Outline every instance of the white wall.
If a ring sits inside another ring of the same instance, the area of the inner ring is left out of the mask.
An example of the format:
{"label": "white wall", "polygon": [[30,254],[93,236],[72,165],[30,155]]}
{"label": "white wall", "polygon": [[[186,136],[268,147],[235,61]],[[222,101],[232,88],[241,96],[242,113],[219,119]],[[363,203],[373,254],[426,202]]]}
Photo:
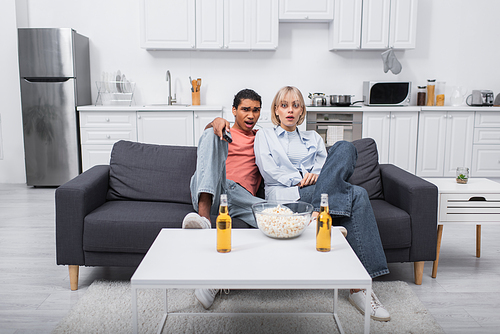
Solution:
{"label": "white wall", "polygon": [[2,2],[0,18],[0,39],[2,46],[2,52],[0,52],[1,75],[0,84],[0,97],[1,105],[0,109],[1,127],[2,155],[0,162],[0,183],[25,183],[24,151],[22,133],[22,124],[19,81],[17,46],[16,4],[15,0],[7,0]]}
{"label": "white wall", "polygon": [[469,1],[465,0],[420,0],[418,11],[417,49],[395,52],[403,67],[401,74],[384,73],[380,51],[328,51],[328,23],[280,23],[278,51],[231,52],[185,51],[147,51],[139,47],[139,0],[74,1],[60,0],[28,0],[27,8],[30,27],[71,27],[90,38],[93,99],[96,99],[95,81],[100,79],[102,71],[112,72],[118,70],[137,83],[136,100],[138,105],[167,102],[168,87],[165,77],[166,70],[170,69],[174,83],[173,88],[180,103],[191,103],[189,76],[203,78],[201,104],[223,105],[228,109],[236,92],[243,88],[253,88],[262,95],[264,107],[268,109],[275,92],[284,85],[296,85],[306,96],[308,92],[323,92],[327,94],[354,94],[356,100],[361,99],[363,80],[410,80],[415,86],[425,84],[428,78],[446,81],[449,89],[452,85],[462,85],[470,89],[491,89],[495,94],[500,93],[500,68],[497,61],[500,47],[495,38],[500,31],[500,1],[488,0]]}

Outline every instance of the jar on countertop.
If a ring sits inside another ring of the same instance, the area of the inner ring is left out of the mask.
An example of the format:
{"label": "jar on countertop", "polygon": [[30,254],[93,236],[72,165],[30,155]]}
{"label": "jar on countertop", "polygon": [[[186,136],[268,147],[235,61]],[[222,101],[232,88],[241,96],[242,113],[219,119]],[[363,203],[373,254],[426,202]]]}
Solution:
{"label": "jar on countertop", "polygon": [[418,86],[417,97],[417,106],[425,106],[426,104],[426,91],[427,87],[425,86]]}

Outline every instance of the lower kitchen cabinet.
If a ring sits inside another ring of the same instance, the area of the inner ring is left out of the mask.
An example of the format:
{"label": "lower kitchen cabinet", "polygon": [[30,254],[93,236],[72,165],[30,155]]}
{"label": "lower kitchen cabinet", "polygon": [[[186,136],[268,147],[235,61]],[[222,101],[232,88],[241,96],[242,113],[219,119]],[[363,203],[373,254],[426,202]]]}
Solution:
{"label": "lower kitchen cabinet", "polygon": [[377,145],[380,163],[390,163],[395,165],[412,173],[415,173],[417,145],[418,111],[391,112],[363,112],[363,129],[362,134],[363,138],[373,138]]}
{"label": "lower kitchen cabinet", "polygon": [[137,139],[139,142],[163,145],[171,145],[192,146],[194,145],[193,128],[193,111],[187,111],[159,112],[149,111],[145,111],[143,112],[137,112]]}
{"label": "lower kitchen cabinet", "polygon": [[476,111],[474,133],[474,138],[472,162],[471,176],[482,177],[500,177],[500,112],[480,111]]}
{"label": "lower kitchen cabinet", "polygon": [[80,111],[80,132],[82,159],[82,170],[84,171],[96,165],[103,164],[109,164],[111,150],[114,143],[121,140],[137,141],[136,111],[115,111],[111,112],[103,110],[89,111]]}
{"label": "lower kitchen cabinet", "polygon": [[222,115],[221,111],[206,111],[200,112],[196,111],[193,113],[194,117],[193,121],[194,125],[194,145],[198,145],[199,140],[202,134],[205,129],[206,125],[213,121],[216,117],[222,117]]}
{"label": "lower kitchen cabinet", "polygon": [[152,111],[141,108],[145,111],[137,110],[110,108],[83,107],[79,110],[80,122],[80,131],[82,162],[82,170],[84,171],[96,165],[109,164],[110,156],[114,142],[121,140],[126,140],[130,141],[164,145],[196,146],[205,127],[209,123],[216,117],[222,117],[222,107],[209,107],[205,110],[201,109],[177,111]]}
{"label": "lower kitchen cabinet", "polygon": [[82,145],[82,170],[85,171],[92,167],[96,165],[104,165],[109,164],[111,152],[112,150],[113,144],[105,145]]}
{"label": "lower kitchen cabinet", "polygon": [[432,111],[420,111],[419,120],[417,162],[416,175],[423,177],[454,177],[456,172],[456,167],[471,167],[472,161],[472,149],[474,125],[474,111]]}

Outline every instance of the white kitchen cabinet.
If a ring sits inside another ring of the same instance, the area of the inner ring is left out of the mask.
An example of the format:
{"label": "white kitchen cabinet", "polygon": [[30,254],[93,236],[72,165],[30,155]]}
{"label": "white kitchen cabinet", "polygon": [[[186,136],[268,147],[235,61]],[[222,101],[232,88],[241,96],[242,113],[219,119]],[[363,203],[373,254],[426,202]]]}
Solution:
{"label": "white kitchen cabinet", "polygon": [[474,111],[421,111],[419,118],[418,144],[417,159],[417,175],[423,177],[455,177],[456,167],[470,167],[472,162],[472,148],[474,124]]}
{"label": "white kitchen cabinet", "polygon": [[82,171],[85,171],[96,165],[108,165],[110,162],[110,157],[113,145],[82,145]]}
{"label": "white kitchen cabinet", "polygon": [[363,0],[335,0],[334,20],[329,24],[329,50],[335,49],[337,50],[346,49],[359,49],[361,45],[361,29],[362,7]]}
{"label": "white kitchen cabinet", "polygon": [[500,177],[500,112],[484,111],[476,111],[475,118],[474,139],[471,176],[478,177]]}
{"label": "white kitchen cabinet", "polygon": [[410,49],[415,48],[416,34],[417,10],[418,0],[335,0],[335,6],[334,21],[330,23],[329,42],[329,50],[356,49],[386,49],[390,47],[397,49]]}
{"label": "white kitchen cabinet", "polygon": [[417,14],[418,0],[391,0],[390,28],[389,31],[389,47],[392,47],[396,49],[414,49],[416,45]]}
{"label": "white kitchen cabinet", "polygon": [[297,22],[306,21],[327,22],[333,20],[334,6],[334,0],[311,0],[307,1],[299,0],[279,0],[279,20],[285,22]]}
{"label": "white kitchen cabinet", "polygon": [[109,164],[111,151],[114,143],[120,140],[137,141],[136,122],[136,111],[130,111],[111,112],[103,110],[99,111],[80,111],[80,136],[82,155],[82,170],[84,171],[96,165],[103,164]]}
{"label": "white kitchen cabinet", "polygon": [[253,17],[251,0],[224,0],[224,48],[236,50],[247,50],[251,49],[251,37],[252,21]]}
{"label": "white kitchen cabinet", "polygon": [[167,145],[194,146],[193,127],[193,111],[169,111],[165,112],[147,111],[137,112],[137,136],[139,142],[152,144]]}
{"label": "white kitchen cabinet", "polygon": [[196,49],[222,49],[224,46],[224,0],[196,0]]}
{"label": "white kitchen cabinet", "polygon": [[147,49],[181,49],[185,50],[194,49],[196,45],[195,24],[195,0],[179,0],[175,1],[155,0],[142,0],[140,8],[140,33],[141,47]]}
{"label": "white kitchen cabinet", "polygon": [[373,138],[377,145],[380,163],[390,163],[395,165],[412,173],[415,173],[415,169],[417,146],[418,111],[390,112],[363,112],[363,125],[362,138]]}
{"label": "white kitchen cabinet", "polygon": [[389,30],[390,20],[391,0],[363,0],[361,45],[361,48],[366,49],[381,49],[389,47]]}
{"label": "white kitchen cabinet", "polygon": [[168,145],[196,146],[205,126],[217,117],[222,117],[222,106],[196,106],[191,109],[171,107],[167,110],[154,106],[154,110],[148,107],[140,107],[134,108],[124,107],[123,111],[120,107],[101,107],[85,106],[79,108],[82,167],[84,171],[95,165],[109,164],[111,151],[114,143],[120,140]]}
{"label": "white kitchen cabinet", "polygon": [[208,124],[213,121],[216,117],[222,117],[222,112],[220,111],[201,111],[203,112],[194,111],[193,116],[194,114],[194,144],[197,146],[200,138],[207,124]]}
{"label": "white kitchen cabinet", "polygon": [[278,43],[278,5],[277,0],[196,0],[196,48],[210,50],[220,49],[229,50],[276,50]]}
{"label": "white kitchen cabinet", "polygon": [[279,30],[278,7],[278,0],[254,0],[252,3],[252,27],[251,31],[252,33],[251,48],[254,50],[275,50],[278,46]]}

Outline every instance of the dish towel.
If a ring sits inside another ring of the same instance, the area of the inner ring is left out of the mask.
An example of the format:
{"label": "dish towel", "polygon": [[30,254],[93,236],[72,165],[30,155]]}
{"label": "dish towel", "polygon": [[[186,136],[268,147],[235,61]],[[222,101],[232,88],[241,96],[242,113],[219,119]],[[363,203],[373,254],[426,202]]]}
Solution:
{"label": "dish towel", "polygon": [[393,74],[398,74],[402,71],[402,66],[395,55],[393,48],[390,48],[381,54],[381,55],[383,62],[384,68],[384,72],[387,73],[389,69],[390,70],[391,70]]}
{"label": "dish towel", "polygon": [[344,126],[328,126],[327,131],[327,146],[332,146],[338,141],[340,141],[344,139],[343,134],[344,130]]}

